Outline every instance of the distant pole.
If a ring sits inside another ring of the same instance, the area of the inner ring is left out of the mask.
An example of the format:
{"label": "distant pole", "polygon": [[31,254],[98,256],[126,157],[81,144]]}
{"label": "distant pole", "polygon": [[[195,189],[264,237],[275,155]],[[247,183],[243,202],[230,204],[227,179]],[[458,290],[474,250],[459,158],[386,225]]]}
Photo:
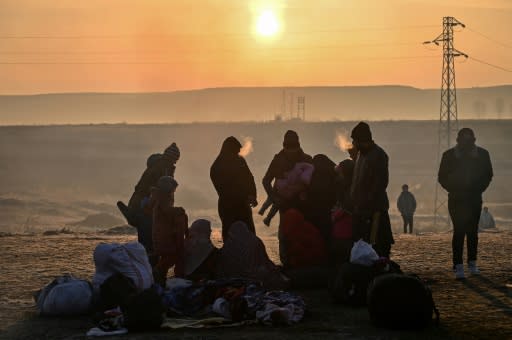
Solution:
{"label": "distant pole", "polygon": [[297,118],[304,121],[305,119],[305,96],[298,96],[297,99]]}
{"label": "distant pole", "polygon": [[[458,130],[458,119],[456,89],[455,74],[454,58],[461,56],[468,58],[468,55],[454,48],[453,37],[454,39],[453,28],[457,26],[465,27],[465,25],[453,17],[443,17],[443,33],[433,40],[424,42],[424,44],[428,44],[432,43],[438,45],[443,41],[443,62],[442,73],[441,100],[439,120],[438,139],[438,158],[437,163],[439,166],[442,152],[452,147],[454,137]],[[437,226],[439,219],[445,219],[447,225],[450,225],[450,220],[447,216],[447,198],[436,179],[434,210],[434,225]]]}

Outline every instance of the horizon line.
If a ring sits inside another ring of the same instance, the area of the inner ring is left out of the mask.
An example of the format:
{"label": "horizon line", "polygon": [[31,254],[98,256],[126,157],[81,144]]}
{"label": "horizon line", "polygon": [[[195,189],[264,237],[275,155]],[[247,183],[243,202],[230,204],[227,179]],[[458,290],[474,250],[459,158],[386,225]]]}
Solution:
{"label": "horizon line", "polygon": [[[88,94],[102,94],[126,95],[135,94],[161,94],[202,91],[225,89],[282,89],[280,90],[303,88],[364,88],[387,87],[401,87],[419,90],[441,90],[437,87],[433,88],[428,87],[424,88],[401,84],[381,84],[379,85],[314,85],[280,86],[228,86],[212,87],[194,88],[174,90],[150,91],[103,91],[105,92],[91,91],[65,92],[44,92],[22,93],[0,93],[0,97],[9,96],[33,96],[56,95]],[[507,84],[500,84],[480,86],[464,87],[458,87],[459,90],[468,89],[476,89],[512,86],[512,82]]]}

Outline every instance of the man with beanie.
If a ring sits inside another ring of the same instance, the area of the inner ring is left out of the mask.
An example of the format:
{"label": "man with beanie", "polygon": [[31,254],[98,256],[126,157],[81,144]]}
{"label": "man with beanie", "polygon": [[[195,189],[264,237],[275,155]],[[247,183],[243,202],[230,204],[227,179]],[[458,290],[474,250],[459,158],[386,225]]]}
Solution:
{"label": "man with beanie", "polygon": [[359,122],[352,131],[351,137],[353,140],[353,144],[359,152],[356,159],[350,193],[353,209],[353,238],[355,241],[362,239],[371,244],[379,255],[385,257],[389,257],[392,243],[394,243],[388,211],[389,207],[388,197],[386,191],[389,179],[388,166],[388,157],[384,150],[373,141],[369,125],[363,122]]}
{"label": "man with beanie", "polygon": [[159,154],[151,155],[147,162],[147,167],[138,182],[127,206],[121,201],[117,203],[118,207],[126,218],[129,224],[137,228],[138,234],[138,241],[145,246],[147,252],[151,254],[152,244],[151,230],[152,220],[150,216],[145,215],[143,211],[144,203],[148,201],[151,192],[151,188],[156,186],[159,179],[163,176],[169,176],[174,177],[177,162],[180,157],[180,151],[175,142],[165,149],[163,154]]}
{"label": "man with beanie", "polygon": [[460,280],[465,278],[463,263],[464,239],[467,235],[467,249],[468,269],[472,275],[478,275],[480,272],[477,266],[478,226],[482,205],[482,193],[488,188],[493,176],[493,171],[488,151],[475,145],[476,138],[473,131],[468,128],[463,128],[458,133],[456,146],[443,153],[438,174],[438,180],[441,185],[448,193],[448,208],[453,225],[453,236],[452,241],[453,263],[455,274],[455,278]]}
{"label": "man with beanie", "polygon": [[[300,145],[298,134],[292,130],[287,130],[284,136],[283,148],[279,153],[274,156],[263,178],[262,183],[267,195],[272,198],[273,202],[279,206],[280,212],[280,218],[287,209],[294,208],[304,212],[303,202],[297,197],[288,200],[284,200],[278,196],[276,192],[273,188],[272,182],[276,179],[282,179],[286,178],[286,173],[293,169],[296,164],[303,162],[312,164],[313,162],[312,157],[304,152]],[[281,224],[278,231],[280,260],[284,266],[287,262],[286,255],[286,246],[281,236]]]}
{"label": "man with beanie", "polygon": [[252,215],[252,207],[257,206],[256,193],[256,188],[253,176],[244,158],[239,155],[242,145],[235,137],[231,136],[224,141],[220,152],[210,169],[210,177],[219,197],[218,202],[218,210],[222,225],[222,234],[224,242],[228,235],[229,229],[234,222],[241,221],[245,223],[251,232],[255,233],[255,228]]}

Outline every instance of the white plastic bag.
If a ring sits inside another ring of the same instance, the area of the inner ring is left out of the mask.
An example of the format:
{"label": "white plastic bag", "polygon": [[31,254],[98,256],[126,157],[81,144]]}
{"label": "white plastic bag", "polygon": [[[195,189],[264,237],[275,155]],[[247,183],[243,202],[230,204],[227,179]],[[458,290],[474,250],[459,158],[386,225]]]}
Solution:
{"label": "white plastic bag", "polygon": [[378,255],[371,245],[361,239],[359,241],[355,242],[351,252],[350,262],[354,264],[358,264],[366,266],[371,266],[379,259]]}
{"label": "white plastic bag", "polygon": [[112,243],[114,244],[99,244],[96,248],[94,252],[95,273],[92,282],[95,292],[98,292],[101,285],[108,277],[116,273],[120,273],[131,279],[139,291],[150,288],[153,283],[152,269],[147,256],[145,249],[142,244],[135,242],[123,244]]}
{"label": "white plastic bag", "polygon": [[37,307],[41,315],[52,316],[61,316],[82,315],[90,312],[92,301],[92,289],[91,284],[87,281],[78,279],[69,274],[56,278],[56,279],[42,289],[37,298]]}

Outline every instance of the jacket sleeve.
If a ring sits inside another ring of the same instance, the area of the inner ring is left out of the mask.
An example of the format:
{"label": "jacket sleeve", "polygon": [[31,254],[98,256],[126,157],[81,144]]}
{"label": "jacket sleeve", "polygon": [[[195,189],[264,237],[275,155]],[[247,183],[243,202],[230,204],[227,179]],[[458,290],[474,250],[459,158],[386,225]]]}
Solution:
{"label": "jacket sleeve", "polygon": [[265,190],[268,196],[273,196],[272,183],[272,182],[276,177],[276,170],[275,172],[276,164],[276,156],[274,156],[262,180],[262,183]]}
{"label": "jacket sleeve", "polygon": [[372,185],[371,191],[368,195],[369,200],[370,204],[370,208],[372,211],[378,208],[378,205],[380,205],[383,198],[381,194],[385,192],[388,185],[389,179],[388,162],[388,158],[386,154],[382,153],[377,156],[374,161],[375,163],[369,166],[374,168],[375,173],[373,187]]}
{"label": "jacket sleeve", "polygon": [[452,192],[454,188],[454,186],[451,180],[451,173],[452,169],[450,169],[449,160],[449,156],[447,152],[446,152],[444,153],[443,153],[439,169],[438,176],[438,181],[441,186],[448,192]]}
{"label": "jacket sleeve", "polygon": [[244,177],[247,187],[248,196],[257,197],[256,187],[254,177],[248,166],[247,162],[246,161],[242,156],[241,158],[243,163],[244,173],[245,173]]}
{"label": "jacket sleeve", "polygon": [[415,212],[417,207],[417,203],[415,198],[414,195],[411,194],[412,203],[413,209],[412,208],[413,213]]}
{"label": "jacket sleeve", "polygon": [[493,176],[493,171],[490,156],[487,150],[482,149],[483,153],[483,160],[482,165],[483,167],[482,176],[479,181],[480,187],[481,192],[484,192],[488,187],[491,181]]}

